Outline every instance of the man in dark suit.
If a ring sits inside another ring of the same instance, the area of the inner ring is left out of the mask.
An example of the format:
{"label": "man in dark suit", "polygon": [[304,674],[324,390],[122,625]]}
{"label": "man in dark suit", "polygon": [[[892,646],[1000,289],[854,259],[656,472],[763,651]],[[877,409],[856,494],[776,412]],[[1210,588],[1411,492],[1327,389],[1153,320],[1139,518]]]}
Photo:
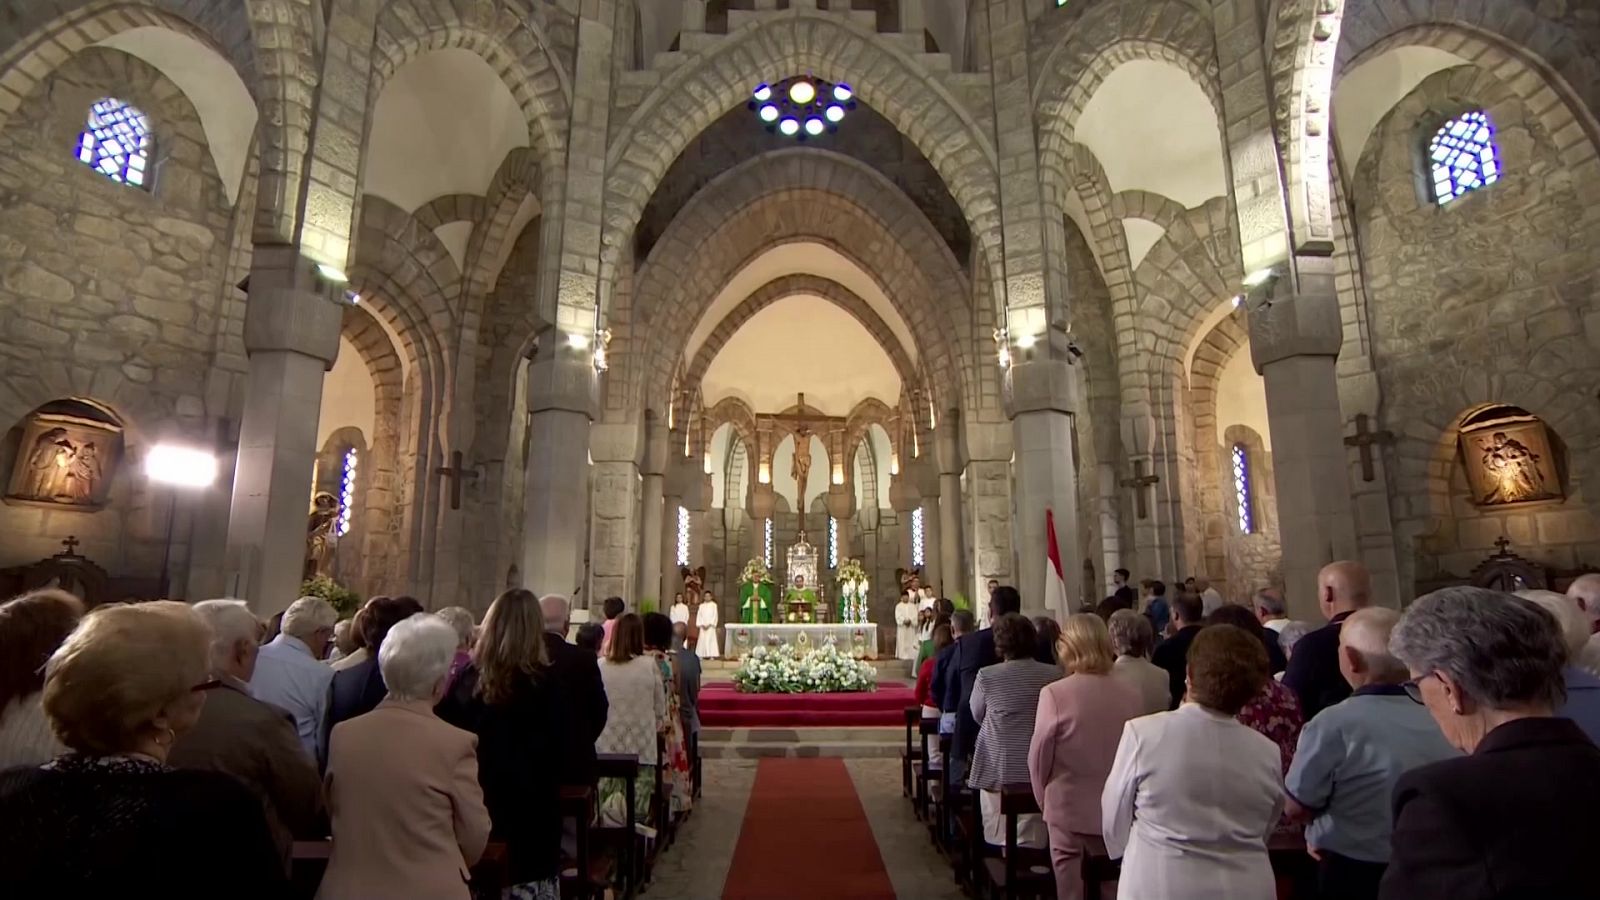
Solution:
{"label": "man in dark suit", "polygon": [[[967,765],[974,747],[979,727],[970,710],[970,700],[979,670],[1000,661],[996,653],[992,628],[985,628],[964,637],[955,644],[954,658],[950,664],[954,674],[954,684],[956,723],[952,739],[951,756],[952,776],[964,779]],[[990,621],[996,621],[1006,614],[1021,612],[1021,597],[1015,587],[1002,585],[995,588],[991,593],[989,605]]]}
{"label": "man in dark suit", "polygon": [[383,640],[394,625],[424,610],[420,602],[409,596],[394,597],[378,596],[370,599],[364,607],[361,622],[364,644],[371,655],[360,664],[335,673],[330,686],[330,695],[322,745],[326,749],[334,724],[373,711],[384,698],[388,692],[379,667],[379,654]]}
{"label": "man in dark suit", "polygon": [[1343,621],[1355,611],[1370,605],[1371,581],[1365,566],[1355,561],[1338,561],[1323,567],[1318,576],[1319,605],[1329,624],[1307,634],[1295,643],[1282,682],[1297,693],[1305,720],[1309,721],[1320,711],[1349,697],[1352,691],[1339,668],[1339,637]]}
{"label": "man in dark suit", "polygon": [[544,638],[553,674],[559,685],[559,694],[563,699],[567,718],[565,762],[561,780],[563,784],[586,784],[594,781],[595,741],[603,730],[609,713],[609,705],[601,679],[596,655],[565,641],[569,625],[568,599],[559,595],[545,595],[539,600],[546,631]]}
{"label": "man in dark suit", "polygon": [[1171,700],[1170,709],[1176,709],[1181,703],[1186,692],[1187,670],[1187,654],[1190,646],[1202,627],[1203,611],[1203,602],[1198,595],[1184,593],[1173,598],[1170,603],[1171,613],[1177,628],[1177,632],[1159,644],[1152,655],[1151,663],[1168,672]]}

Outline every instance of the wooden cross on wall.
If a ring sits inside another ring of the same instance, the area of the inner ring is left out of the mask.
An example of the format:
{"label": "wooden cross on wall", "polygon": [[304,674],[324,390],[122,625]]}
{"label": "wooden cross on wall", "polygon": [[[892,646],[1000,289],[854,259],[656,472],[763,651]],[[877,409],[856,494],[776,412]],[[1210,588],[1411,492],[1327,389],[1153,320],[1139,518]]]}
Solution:
{"label": "wooden cross on wall", "polygon": [[450,479],[450,509],[455,510],[460,510],[462,479],[475,479],[479,476],[475,470],[463,468],[463,455],[461,451],[453,451],[451,455],[451,465],[447,467],[440,467],[435,470],[435,474]]}
{"label": "wooden cross on wall", "polygon": [[1135,493],[1137,517],[1142,520],[1148,518],[1148,512],[1145,489],[1153,486],[1161,481],[1158,475],[1145,473],[1145,461],[1137,460],[1133,463],[1134,469],[1133,477],[1120,481],[1121,486],[1133,488]]}
{"label": "wooden cross on wall", "polygon": [[1375,481],[1375,473],[1373,463],[1373,445],[1393,443],[1394,435],[1386,430],[1374,431],[1370,430],[1370,420],[1368,414],[1360,413],[1355,416],[1356,426],[1356,433],[1344,439],[1344,445],[1359,448],[1364,483]]}

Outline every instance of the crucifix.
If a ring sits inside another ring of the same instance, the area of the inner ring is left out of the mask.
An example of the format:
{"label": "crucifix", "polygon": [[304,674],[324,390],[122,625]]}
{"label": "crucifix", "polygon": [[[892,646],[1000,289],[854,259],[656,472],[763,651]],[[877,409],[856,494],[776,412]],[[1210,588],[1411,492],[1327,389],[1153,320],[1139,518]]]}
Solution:
{"label": "crucifix", "polygon": [[65,548],[65,553],[62,555],[72,556],[76,556],[75,549],[81,542],[77,539],[75,535],[69,535],[68,539],[64,539],[61,543]]}
{"label": "crucifix", "polygon": [[475,470],[463,468],[463,454],[460,450],[451,452],[451,466],[436,468],[435,474],[450,479],[450,509],[455,510],[460,510],[462,479],[475,479],[479,476]]}
{"label": "crucifix", "polygon": [[797,484],[798,495],[796,505],[799,531],[804,532],[806,519],[805,498],[811,463],[810,439],[820,429],[825,432],[832,427],[843,426],[845,419],[823,415],[819,412],[809,412],[803,393],[798,393],[796,407],[800,412],[764,415],[757,418],[793,424],[792,432],[795,439],[795,446],[791,473]]}
{"label": "crucifix", "polygon": [[1509,547],[1511,543],[1503,534],[1498,540],[1494,542],[1499,551],[1497,555],[1502,557],[1509,556]]}
{"label": "crucifix", "polygon": [[1142,519],[1148,518],[1148,512],[1145,488],[1152,487],[1160,481],[1159,476],[1145,473],[1145,463],[1142,459],[1133,462],[1134,472],[1133,477],[1120,481],[1121,486],[1133,488],[1135,492],[1137,518]]}
{"label": "crucifix", "polygon": [[1372,449],[1374,445],[1392,443],[1394,434],[1386,430],[1370,431],[1369,418],[1364,412],[1355,415],[1356,431],[1354,435],[1344,438],[1344,445],[1359,448],[1361,464],[1364,482],[1372,482],[1375,478]]}

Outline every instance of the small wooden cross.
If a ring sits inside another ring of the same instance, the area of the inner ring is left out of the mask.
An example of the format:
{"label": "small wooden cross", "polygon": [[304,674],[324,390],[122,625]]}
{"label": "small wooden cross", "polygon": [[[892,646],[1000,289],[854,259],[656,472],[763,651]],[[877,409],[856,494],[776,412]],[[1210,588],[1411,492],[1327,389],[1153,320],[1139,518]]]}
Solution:
{"label": "small wooden cross", "polygon": [[68,539],[64,539],[61,543],[66,549],[66,555],[76,555],[75,549],[81,542],[73,535],[69,535]]}
{"label": "small wooden cross", "polygon": [[1494,542],[1499,551],[1499,556],[1506,556],[1510,555],[1508,549],[1511,543],[1503,534],[1498,540]]}
{"label": "small wooden cross", "polygon": [[1145,489],[1159,483],[1159,475],[1144,473],[1145,464],[1144,460],[1136,460],[1134,464],[1134,476],[1120,482],[1121,486],[1133,488],[1135,493],[1137,518],[1142,519],[1148,518],[1148,512]]}
{"label": "small wooden cross", "polygon": [[1356,433],[1344,439],[1344,445],[1359,448],[1363,477],[1364,482],[1372,482],[1375,478],[1372,449],[1374,445],[1393,443],[1394,435],[1386,430],[1374,431],[1370,430],[1370,420],[1367,414],[1359,412],[1356,416]]}
{"label": "small wooden cross", "polygon": [[451,452],[451,466],[437,468],[434,474],[450,479],[450,509],[455,510],[460,510],[462,479],[475,479],[479,476],[475,470],[463,468],[463,454],[460,450]]}

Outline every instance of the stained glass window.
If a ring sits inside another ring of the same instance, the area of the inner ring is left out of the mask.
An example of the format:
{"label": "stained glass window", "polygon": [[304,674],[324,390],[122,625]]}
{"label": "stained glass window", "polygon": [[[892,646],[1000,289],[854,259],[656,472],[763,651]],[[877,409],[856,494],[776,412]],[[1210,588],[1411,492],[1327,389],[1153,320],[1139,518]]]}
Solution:
{"label": "stained glass window", "polygon": [[114,181],[142,187],[147,186],[149,157],[153,140],[147,116],[137,108],[114,98],[106,98],[92,104],[86,125],[79,138],[77,154],[80,161]]}
{"label": "stained glass window", "polygon": [[922,567],[925,563],[925,553],[924,542],[925,538],[924,523],[924,511],[920,506],[911,511],[911,562],[913,567]]}
{"label": "stained glass window", "polygon": [[828,568],[838,568],[838,520],[831,516],[828,521]]}
{"label": "stained glass window", "polygon": [[1232,449],[1232,467],[1237,509],[1237,519],[1240,532],[1244,534],[1254,533],[1252,507],[1252,485],[1247,450],[1243,444],[1235,444]]}
{"label": "stained glass window", "polygon": [[764,523],[764,561],[768,567],[772,567],[774,558],[773,552],[774,546],[774,528],[772,518],[767,518]]}
{"label": "stained glass window", "polygon": [[1496,183],[1501,173],[1498,149],[1494,139],[1494,127],[1486,113],[1480,110],[1466,113],[1444,124],[1431,139],[1428,149],[1434,199],[1439,205],[1443,205],[1469,192]]}
{"label": "stained glass window", "polygon": [[676,548],[677,564],[681,566],[690,565],[690,513],[684,506],[679,506],[677,512]]}
{"label": "stained glass window", "polygon": [[339,499],[340,509],[336,529],[337,536],[341,537],[348,533],[351,523],[351,515],[356,489],[358,469],[358,451],[352,448],[347,450],[344,457]]}

